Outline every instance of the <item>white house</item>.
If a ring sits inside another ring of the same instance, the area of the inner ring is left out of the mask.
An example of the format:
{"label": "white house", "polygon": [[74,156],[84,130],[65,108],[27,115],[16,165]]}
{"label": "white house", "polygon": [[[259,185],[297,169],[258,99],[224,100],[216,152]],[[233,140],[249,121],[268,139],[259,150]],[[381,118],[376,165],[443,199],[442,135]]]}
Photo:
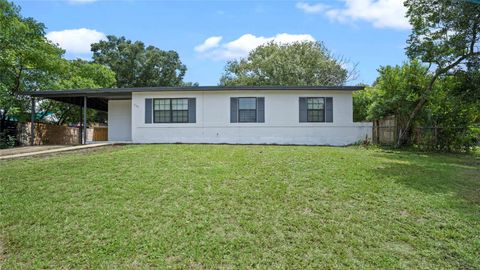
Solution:
{"label": "white house", "polygon": [[311,145],[347,145],[371,137],[372,127],[370,123],[353,123],[352,93],[363,88],[342,86],[336,87],[311,86],[243,87],[204,86],[206,87],[167,87],[56,91],[42,91],[27,93],[34,97],[49,98],[103,110],[108,109],[108,141],[117,142],[148,143],[217,143],[240,144],[288,144]]}

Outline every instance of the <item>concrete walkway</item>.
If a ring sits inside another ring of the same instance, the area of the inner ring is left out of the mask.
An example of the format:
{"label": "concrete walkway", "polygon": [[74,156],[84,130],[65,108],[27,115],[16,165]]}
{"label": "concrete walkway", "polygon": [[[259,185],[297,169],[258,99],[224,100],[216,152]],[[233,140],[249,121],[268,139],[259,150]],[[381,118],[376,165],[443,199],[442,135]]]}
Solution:
{"label": "concrete walkway", "polygon": [[76,150],[87,149],[104,146],[111,145],[113,144],[107,142],[103,143],[94,143],[85,145],[69,146],[32,146],[16,148],[1,150],[0,155],[0,160],[10,159],[17,158],[39,155],[57,153],[68,151],[72,151]]}

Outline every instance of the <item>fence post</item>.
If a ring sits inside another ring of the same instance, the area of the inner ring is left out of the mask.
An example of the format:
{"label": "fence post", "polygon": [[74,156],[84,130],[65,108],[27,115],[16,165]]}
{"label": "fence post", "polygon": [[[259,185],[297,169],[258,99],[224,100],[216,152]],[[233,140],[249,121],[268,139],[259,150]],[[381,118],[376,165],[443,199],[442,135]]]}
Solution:
{"label": "fence post", "polygon": [[83,117],[83,144],[87,144],[87,98],[88,97],[84,96],[84,100]]}
{"label": "fence post", "polygon": [[31,97],[31,128],[30,145],[32,146],[34,145],[35,135],[35,98],[33,97]]}

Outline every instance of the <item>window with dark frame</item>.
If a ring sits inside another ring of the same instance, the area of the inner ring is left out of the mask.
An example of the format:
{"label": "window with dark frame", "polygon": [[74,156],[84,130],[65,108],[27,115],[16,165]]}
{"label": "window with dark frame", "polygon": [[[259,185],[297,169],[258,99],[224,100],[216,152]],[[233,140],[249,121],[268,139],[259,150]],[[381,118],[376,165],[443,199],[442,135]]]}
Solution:
{"label": "window with dark frame", "polygon": [[188,99],[184,98],[177,98],[171,99],[169,98],[164,99],[153,99],[153,123],[188,123]]}
{"label": "window with dark frame", "polygon": [[313,98],[307,98],[307,122],[325,122],[325,99],[322,97],[317,97]]}
{"label": "window with dark frame", "polygon": [[238,122],[248,123],[251,122],[257,122],[257,98],[253,97],[245,97],[247,98],[242,97],[238,99]]}

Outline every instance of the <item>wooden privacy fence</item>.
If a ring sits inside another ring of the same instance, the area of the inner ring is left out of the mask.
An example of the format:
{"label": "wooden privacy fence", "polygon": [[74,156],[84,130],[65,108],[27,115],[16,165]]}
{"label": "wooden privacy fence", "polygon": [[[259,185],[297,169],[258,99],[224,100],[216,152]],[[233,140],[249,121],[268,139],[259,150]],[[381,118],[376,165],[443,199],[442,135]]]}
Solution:
{"label": "wooden privacy fence", "polygon": [[94,127],[93,130],[93,136],[92,140],[95,141],[108,141],[108,128],[106,127]]}
{"label": "wooden privacy fence", "polygon": [[[35,136],[34,145],[69,145],[80,144],[80,129],[77,127],[60,126],[42,123],[35,123]],[[31,129],[31,122],[25,122],[23,123],[18,123],[17,130],[17,139],[20,145],[30,145]]]}
{"label": "wooden privacy fence", "polygon": [[375,120],[373,123],[372,138],[373,136],[373,143],[383,145],[392,145],[396,142],[398,134],[398,129],[396,123],[395,117],[391,116],[380,120]]}
{"label": "wooden privacy fence", "polygon": [[[75,145],[81,143],[81,135],[80,128],[47,124],[43,123],[35,123],[35,138],[34,145]],[[25,122],[23,123],[18,123],[17,128],[17,140],[19,145],[30,145],[31,122]],[[88,129],[87,141],[108,141],[108,127],[94,127]]]}

